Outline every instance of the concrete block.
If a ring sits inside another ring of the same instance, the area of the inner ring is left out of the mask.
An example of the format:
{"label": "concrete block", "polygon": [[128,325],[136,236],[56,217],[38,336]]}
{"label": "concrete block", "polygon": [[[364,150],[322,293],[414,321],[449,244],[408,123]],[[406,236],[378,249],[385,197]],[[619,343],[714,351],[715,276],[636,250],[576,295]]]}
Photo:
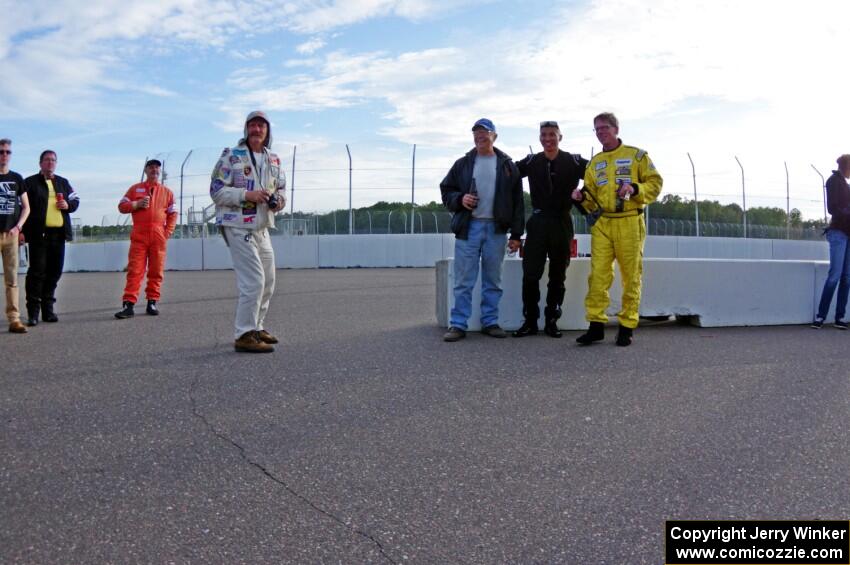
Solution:
{"label": "concrete block", "polygon": [[200,249],[201,239],[172,239],[168,242],[166,262],[166,270],[201,270],[202,265]]}
{"label": "concrete block", "polygon": [[202,269],[207,270],[213,270],[232,269],[232,262],[230,252],[222,236],[221,235],[210,237],[200,239],[199,250],[200,248]]}
{"label": "concrete block", "polygon": [[[810,315],[810,320],[813,320],[817,312],[823,289],[829,270],[829,260],[815,263],[812,309]],[[837,286],[826,318],[829,322],[834,321],[837,297]],[[845,312],[845,320],[847,315]]]}
{"label": "concrete block", "polygon": [[784,240],[773,240],[773,254],[772,258],[776,260],[804,260],[829,261],[829,247],[827,241],[806,241]]}
{"label": "concrete block", "polygon": [[[582,329],[588,327],[584,315],[584,298],[586,294],[590,260],[586,258],[573,258],[568,269],[565,282],[566,292],[559,327],[563,329]],[[517,258],[507,258],[503,264],[502,279],[503,296],[500,302],[499,317],[499,325],[507,330],[517,329],[524,321],[522,310],[522,261]],[[436,280],[437,284],[436,299],[437,321],[442,326],[448,326],[451,309],[454,303],[454,274],[453,270],[454,258],[436,262]],[[480,272],[472,296],[472,313],[468,322],[468,328],[471,332],[480,330]],[[548,281],[548,261],[539,285],[541,294],[539,327],[543,326],[543,313]],[[615,275],[615,284],[611,287],[617,298],[612,307],[619,305],[619,275]]]}
{"label": "concrete block", "polygon": [[679,252],[678,240],[681,238],[673,236],[647,236],[644,247],[644,257],[677,257]]}
{"label": "concrete block", "polygon": [[[799,261],[647,258],[644,262],[640,316],[690,316],[695,324],[706,327],[805,324],[811,322],[828,267],[825,262]],[[565,301],[559,327],[566,330],[584,329],[588,326],[583,314],[590,263],[588,258],[572,259],[567,272]],[[520,260],[507,259],[504,264],[502,281],[503,295],[500,305],[500,324],[506,329],[516,329],[522,322],[521,286],[522,270]],[[453,258],[437,262],[437,319],[441,326],[447,326],[453,301]],[[611,302],[607,312],[613,323],[621,304],[621,284],[617,268],[610,292]],[[468,329],[480,330],[480,276],[473,294],[473,307]],[[541,278],[541,311],[545,303],[546,277]]]}
{"label": "concrete block", "polygon": [[292,237],[272,237],[272,243],[275,253],[276,266],[279,268],[319,268],[319,236],[294,236]]}

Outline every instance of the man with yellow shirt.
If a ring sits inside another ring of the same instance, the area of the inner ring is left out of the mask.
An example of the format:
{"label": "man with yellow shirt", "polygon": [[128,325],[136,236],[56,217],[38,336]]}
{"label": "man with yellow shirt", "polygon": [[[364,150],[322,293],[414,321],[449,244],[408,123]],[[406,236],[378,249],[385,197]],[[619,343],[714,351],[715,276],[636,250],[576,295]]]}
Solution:
{"label": "man with yellow shirt", "polygon": [[663,181],[645,150],[623,144],[618,137],[618,119],[611,113],[601,113],[593,119],[596,135],[602,146],[602,151],[592,158],[586,169],[583,189],[573,191],[573,198],[597,219],[591,230],[591,269],[585,302],[586,318],[590,323],[588,331],[577,339],[578,344],[585,345],[604,339],[604,324],[608,321],[606,310],[609,304],[609,290],[613,280],[613,260],[619,264],[623,289],[621,310],[618,314],[619,328],[616,343],[619,347],[632,344],[633,330],[638,326],[644,240],[646,236],[644,208],[656,200],[661,190]]}
{"label": "man with yellow shirt", "polygon": [[26,304],[28,316],[27,325],[36,326],[40,312],[43,322],[58,322],[54,309],[56,287],[62,274],[66,241],[71,241],[73,236],[70,215],[79,207],[79,197],[66,179],[56,174],[57,154],[51,150],[44,150],[40,157],[40,173],[26,178],[25,183],[31,211],[23,230],[26,241],[29,245],[29,266],[26,278]]}

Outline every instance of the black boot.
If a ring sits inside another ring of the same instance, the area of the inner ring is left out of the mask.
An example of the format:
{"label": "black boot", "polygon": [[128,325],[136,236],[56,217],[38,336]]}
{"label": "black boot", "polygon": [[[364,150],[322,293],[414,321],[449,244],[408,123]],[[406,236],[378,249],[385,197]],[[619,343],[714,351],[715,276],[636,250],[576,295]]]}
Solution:
{"label": "black boot", "polygon": [[153,316],[159,315],[159,313],[156,300],[148,300],[146,309],[146,313],[149,315],[155,315]]}
{"label": "black boot", "polygon": [[134,316],[134,303],[127,301],[123,301],[123,309],[115,314],[116,319],[123,319],[130,318]]}
{"label": "black boot", "polygon": [[28,317],[27,320],[26,325],[32,327],[38,325],[39,319],[39,312],[40,308],[38,304],[33,306],[27,306]]}
{"label": "black boot", "polygon": [[517,330],[513,333],[513,337],[524,337],[532,335],[536,335],[538,332],[538,328],[536,320],[535,321],[525,320],[522,326]]}
{"label": "black boot", "polygon": [[54,313],[53,308],[53,304],[48,302],[42,302],[41,309],[41,316],[43,322],[54,323],[59,321],[58,316]]}
{"label": "black boot", "polygon": [[575,340],[581,345],[589,345],[596,341],[600,341],[604,339],[604,324],[600,322],[591,322],[588,331],[584,334]]}
{"label": "black boot", "polygon": [[557,318],[547,318],[545,324],[544,329],[544,333],[549,336],[555,338],[561,338],[562,334],[561,330],[557,327]]}
{"label": "black boot", "polygon": [[631,345],[633,337],[633,330],[624,326],[620,325],[618,331],[616,341],[616,345],[625,347]]}

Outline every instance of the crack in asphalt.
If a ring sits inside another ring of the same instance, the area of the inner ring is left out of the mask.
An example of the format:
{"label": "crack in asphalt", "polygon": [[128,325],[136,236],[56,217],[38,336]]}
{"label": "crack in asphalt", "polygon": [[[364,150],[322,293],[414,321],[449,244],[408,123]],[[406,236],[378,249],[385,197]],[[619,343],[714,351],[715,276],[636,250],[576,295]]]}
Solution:
{"label": "crack in asphalt", "polygon": [[250,458],[243,446],[215,428],[204,415],[198,410],[197,403],[193,393],[200,379],[196,377],[191,384],[189,395],[194,416],[203,422],[204,424],[214,436],[236,448],[244,461],[258,470],[266,477],[284,488],[287,492],[318,512],[348,530],[363,538],[372,542],[379,550],[383,558],[392,565],[398,565],[386,552],[383,544],[369,533],[351,526],[337,516],[322,508],[312,501],[292,488],[286,481],[276,476],[264,466]]}

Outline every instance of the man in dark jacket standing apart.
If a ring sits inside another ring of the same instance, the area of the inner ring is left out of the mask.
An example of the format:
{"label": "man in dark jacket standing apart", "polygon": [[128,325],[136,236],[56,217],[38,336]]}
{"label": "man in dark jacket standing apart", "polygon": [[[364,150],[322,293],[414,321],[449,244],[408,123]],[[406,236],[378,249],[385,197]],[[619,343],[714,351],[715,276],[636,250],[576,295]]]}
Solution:
{"label": "man in dark jacket standing apart", "polygon": [[26,278],[26,304],[28,316],[27,325],[34,326],[38,323],[39,311],[44,322],[57,322],[58,318],[54,311],[55,291],[63,270],[65,247],[65,242],[73,240],[70,214],[75,212],[79,205],[79,197],[66,179],[55,174],[57,155],[53,150],[44,150],[40,157],[40,173],[26,178],[25,183],[31,209],[31,213],[24,227],[24,236],[29,245],[29,266]]}
{"label": "man in dark jacket standing apart", "polygon": [[834,324],[836,328],[846,330],[848,326],[845,316],[850,288],[850,188],[847,181],[850,176],[850,155],[844,154],[837,159],[838,168],[826,182],[827,206],[832,219],[826,231],[826,237],[829,243],[830,261],[829,269],[815,318],[812,324],[813,328],[820,329],[825,321],[836,287],[838,291]]}
{"label": "man in dark jacket standing apart", "polygon": [[584,177],[587,161],[580,156],[561,151],[558,146],[562,138],[558,123],[554,121],[540,122],[540,141],[544,151],[527,157],[517,163],[521,176],[528,176],[533,212],[527,223],[527,233],[523,257],[523,279],[522,292],[524,323],[513,335],[519,337],[537,334],[538,327],[540,291],[539,282],[542,277],[548,254],[549,264],[544,333],[552,337],[560,338],[562,334],[557,325],[564,297],[566,270],[569,264],[570,247],[574,232],[571,215],[572,203],[571,195]]}
{"label": "man in dark jacket standing apart", "polygon": [[524,227],[524,208],[520,172],[509,156],[494,147],[497,134],[493,122],[488,119],[479,119],[472,128],[475,148],[456,161],[440,185],[443,204],[453,213],[452,229],[456,237],[454,259],[454,305],[451,311],[449,328],[443,337],[444,341],[453,342],[465,337],[471,310],[472,293],[478,277],[479,261],[481,266],[481,332],[492,337],[504,338],[507,334],[498,326],[501,273],[505,253],[506,233],[510,229],[509,249],[518,251]]}

